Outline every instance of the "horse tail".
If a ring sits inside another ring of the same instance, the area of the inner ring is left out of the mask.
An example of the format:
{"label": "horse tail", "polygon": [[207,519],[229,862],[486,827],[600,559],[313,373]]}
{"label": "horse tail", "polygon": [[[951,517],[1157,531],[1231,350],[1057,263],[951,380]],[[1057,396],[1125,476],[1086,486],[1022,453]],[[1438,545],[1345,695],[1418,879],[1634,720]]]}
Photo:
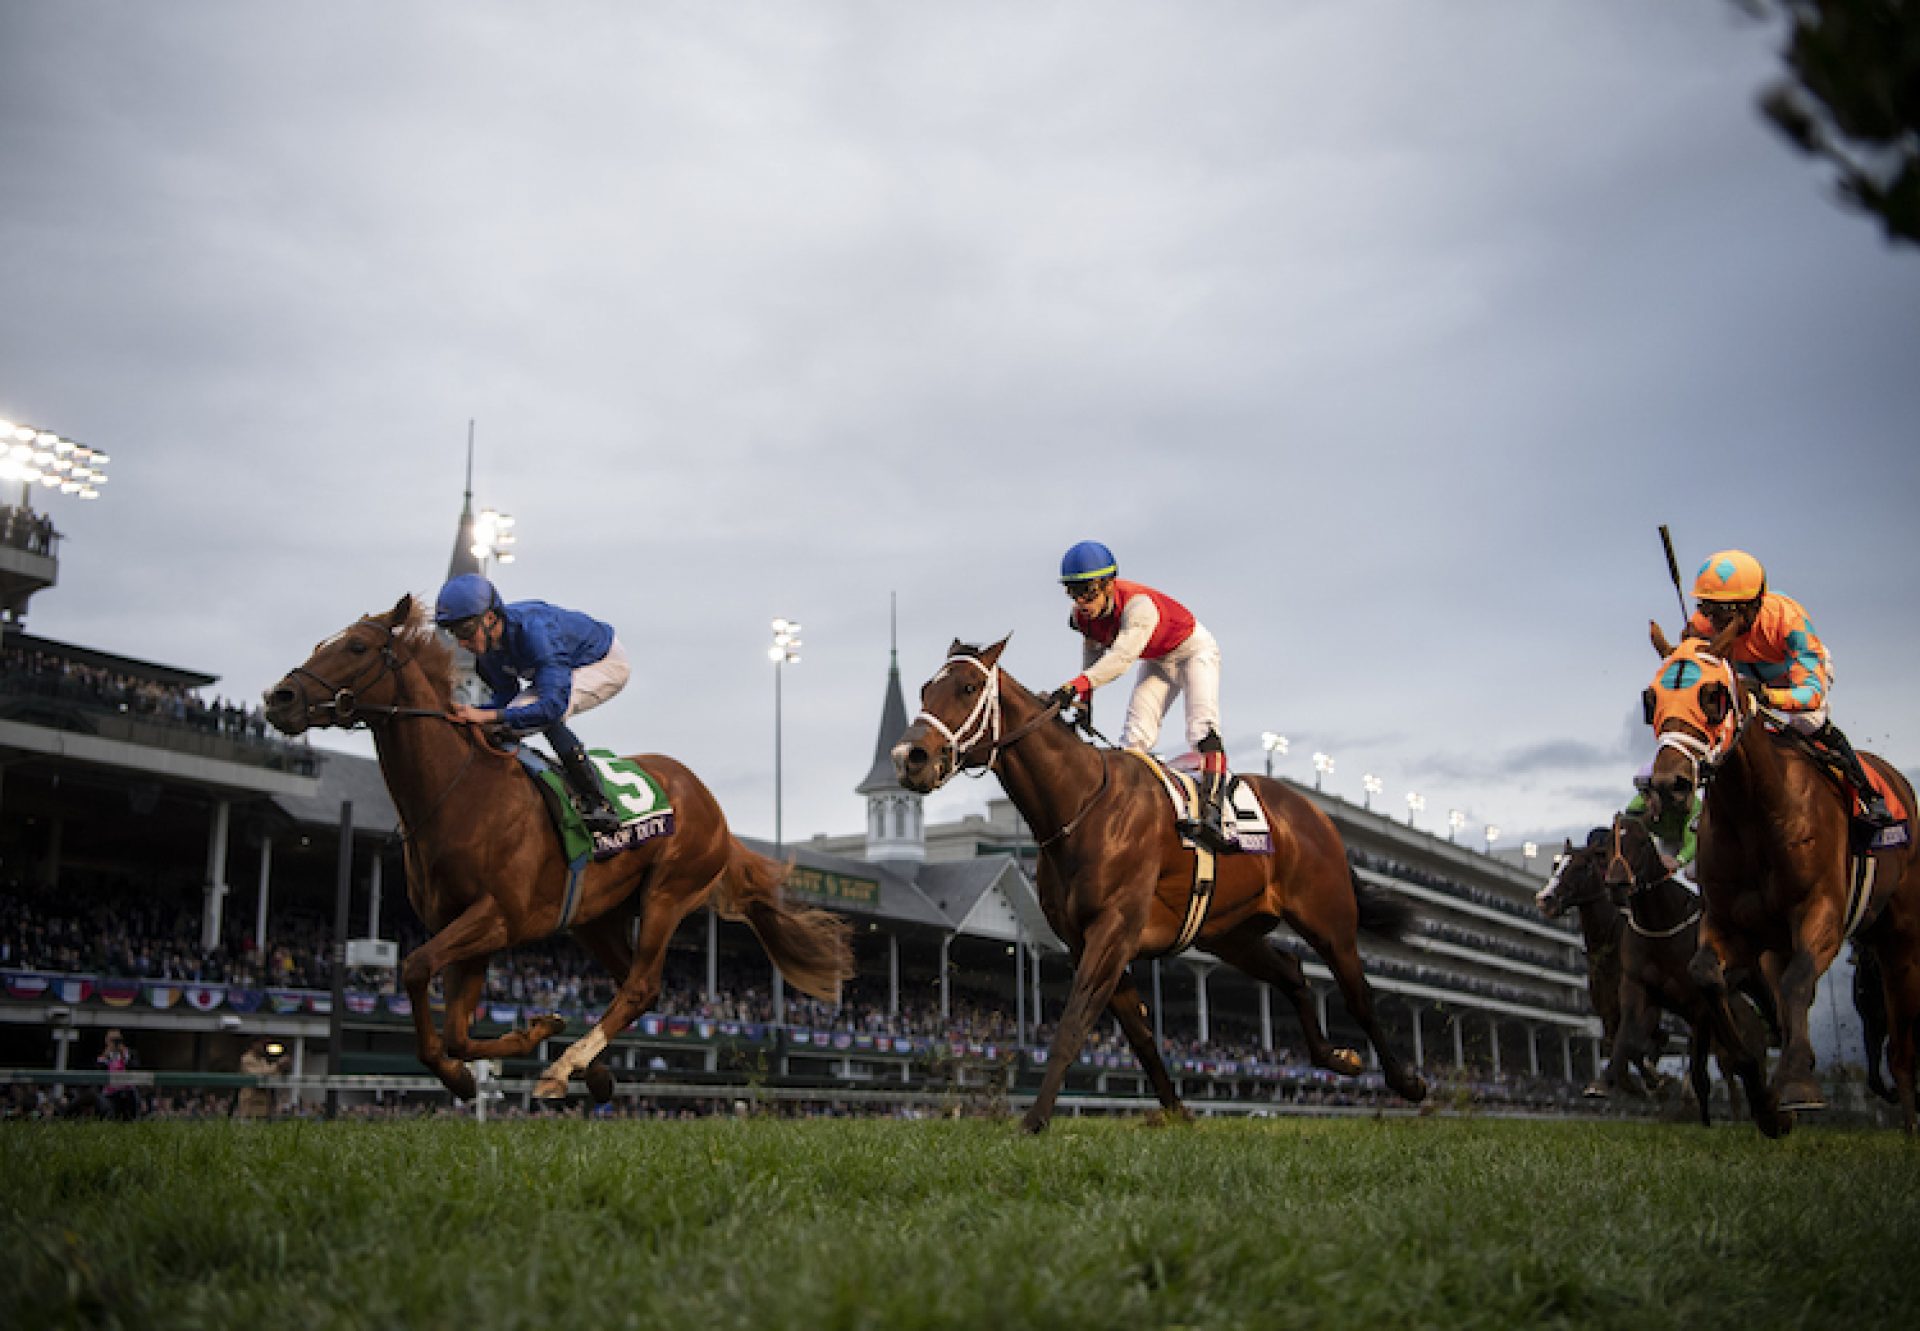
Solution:
{"label": "horse tail", "polygon": [[728,864],[715,885],[714,905],[724,919],[744,920],[788,983],[804,993],[827,1003],[838,1003],[842,983],[855,973],[847,922],[827,911],[791,905],[783,899],[782,889],[790,867],[755,853],[735,838],[732,843]]}
{"label": "horse tail", "polygon": [[1363,882],[1350,866],[1350,875],[1358,909],[1358,929],[1379,938],[1393,940],[1401,938],[1412,926],[1414,911],[1405,900]]}

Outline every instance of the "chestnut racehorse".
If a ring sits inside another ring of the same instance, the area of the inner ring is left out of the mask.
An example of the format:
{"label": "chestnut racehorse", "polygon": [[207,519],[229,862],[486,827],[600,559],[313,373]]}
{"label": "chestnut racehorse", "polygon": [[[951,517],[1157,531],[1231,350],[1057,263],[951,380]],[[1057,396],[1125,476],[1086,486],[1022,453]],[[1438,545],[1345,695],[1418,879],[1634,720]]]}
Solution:
{"label": "chestnut racehorse", "polygon": [[[892,750],[901,784],[924,794],[964,768],[993,769],[1040,846],[1037,890],[1045,918],[1076,960],[1071,992],[1055,1031],[1042,1084],[1022,1123],[1030,1133],[1045,1129],[1068,1071],[1103,1009],[1116,1018],[1169,1116],[1187,1116],[1157,1048],[1143,1002],[1127,968],[1136,957],[1160,955],[1175,943],[1188,907],[1195,855],[1176,834],[1169,799],[1159,778],[1137,757],[1086,742],[998,664],[1006,640],[984,650],[954,642],[947,661],[921,691],[922,710]],[[1308,982],[1298,960],[1267,937],[1283,919],[1315,950],[1336,978],[1348,1011],[1371,1040],[1388,1087],[1412,1102],[1425,1097],[1425,1082],[1385,1043],[1357,949],[1356,929],[1392,936],[1408,922],[1405,906],[1357,882],[1331,820],[1309,802],[1276,781],[1249,777],[1273,826],[1271,855],[1220,855],[1212,905],[1193,945],[1286,994],[1297,1010],[1310,1058],[1318,1066],[1352,1076],[1363,1068],[1356,1051],[1334,1048],[1319,1026]]]}
{"label": "chestnut racehorse", "polygon": [[[313,726],[368,726],[403,830],[408,898],[433,936],[404,960],[401,975],[412,1005],[419,1057],[457,1097],[470,1098],[476,1086],[466,1060],[521,1057],[566,1027],[557,1015],[538,1017],[531,1026],[488,1041],[471,1037],[470,1026],[492,953],[566,930],[621,983],[599,1023],[545,1068],[535,1094],[563,1098],[570,1077],[583,1073],[596,1101],[610,1097],[613,1079],[599,1058],[611,1040],[656,1001],[668,943],[682,918],[711,899],[725,918],[745,920],[779,969],[796,988],[831,1003],[853,967],[844,923],[824,911],[791,908],[780,897],[786,870],[735,840],[710,790],[676,760],[654,754],[633,759],[661,784],[675,813],[674,831],[586,868],[568,907],[568,865],[543,800],[515,757],[490,746],[476,727],[451,722],[451,654],[428,621],[427,608],[404,596],[388,613],[367,615],[327,639],[265,695],[268,721],[290,736]],[[429,985],[445,972],[445,1040],[433,1027]]]}
{"label": "chestnut racehorse", "polygon": [[[1705,901],[1699,949],[1690,967],[1709,997],[1717,1036],[1732,1049],[1740,1045],[1727,1001],[1729,983],[1753,977],[1765,986],[1781,1026],[1782,1051],[1770,1086],[1763,1084],[1753,1050],[1740,1051],[1741,1074],[1759,1126],[1772,1137],[1790,1129],[1794,1110],[1824,1107],[1807,1024],[1816,985],[1846,939],[1849,902],[1850,795],[1796,739],[1773,733],[1764,710],[1725,656],[1739,628],[1733,624],[1710,640],[1686,638],[1675,648],[1655,623],[1650,637],[1663,662],[1647,697],[1659,745],[1649,791],[1649,816],[1691,802],[1698,787],[1705,791],[1698,831],[1697,878]],[[1908,1133],[1915,1131],[1915,1042],[1920,1013],[1920,872],[1913,843],[1878,852],[1873,890],[1859,912],[1855,935],[1881,965],[1889,1024],[1889,1064]],[[1910,813],[1915,809],[1913,789],[1897,771],[1874,755],[1861,753]]]}

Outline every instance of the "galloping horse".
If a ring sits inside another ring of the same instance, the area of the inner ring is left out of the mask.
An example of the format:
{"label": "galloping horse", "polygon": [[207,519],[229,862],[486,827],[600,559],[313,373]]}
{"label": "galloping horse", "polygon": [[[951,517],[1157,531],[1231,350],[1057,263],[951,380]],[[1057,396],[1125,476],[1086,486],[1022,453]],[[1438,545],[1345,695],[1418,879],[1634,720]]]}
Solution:
{"label": "galloping horse", "polygon": [[[1694,983],[1688,966],[1698,951],[1699,899],[1671,877],[1650,831],[1639,820],[1618,814],[1610,827],[1594,829],[1585,848],[1566,854],[1541,898],[1545,910],[1550,893],[1561,908],[1580,903],[1584,913],[1595,899],[1605,901],[1619,927],[1614,960],[1617,1023],[1603,1085],[1610,1090],[1630,1090],[1629,1069],[1638,1067],[1651,1086],[1649,1060],[1658,1055],[1661,1012],[1678,1016],[1689,1026],[1689,1079],[1703,1127],[1710,1123],[1710,1090],[1706,1055],[1710,1041],[1731,1091],[1735,1064],[1729,1051],[1712,1041],[1706,994]],[[1746,1045],[1764,1049],[1766,1035],[1756,1014],[1743,1002],[1733,1009]],[[1738,1099],[1729,1093],[1730,1113],[1738,1121]]]}
{"label": "galloping horse", "polygon": [[[1558,857],[1548,883],[1536,894],[1535,905],[1547,919],[1559,919],[1570,910],[1576,911],[1585,948],[1590,1002],[1603,1027],[1603,1041],[1611,1052],[1615,1047],[1621,1020],[1621,940],[1626,927],[1625,918],[1607,886],[1603,862],[1609,829],[1597,828],[1590,833],[1586,845],[1577,851],[1569,840]],[[1602,1097],[1608,1089],[1631,1089],[1631,1074],[1637,1069],[1646,1090],[1662,1079],[1654,1065],[1655,1051],[1648,1057],[1634,1060],[1630,1067],[1615,1068],[1611,1063],[1603,1076],[1586,1091],[1589,1096]]]}
{"label": "galloping horse", "polygon": [[[827,912],[789,907],[780,896],[786,870],[735,840],[710,790],[677,761],[654,754],[631,759],[661,783],[676,814],[675,830],[586,868],[569,903],[567,862],[544,803],[516,757],[490,747],[476,727],[451,722],[451,653],[409,595],[384,614],[368,614],[318,645],[310,658],[264,694],[268,721],[290,736],[313,726],[368,726],[404,832],[408,898],[433,937],[405,959],[401,975],[412,1004],[419,1058],[456,1097],[471,1098],[476,1087],[466,1059],[521,1057],[566,1027],[555,1014],[494,1040],[475,1039],[468,1032],[492,953],[567,929],[621,984],[601,1021],[545,1068],[535,1094],[563,1098],[570,1076],[582,1073],[596,1101],[610,1098],[613,1078],[599,1059],[612,1039],[656,1001],[668,943],[681,919],[711,898],[725,918],[744,919],[790,984],[829,1002],[853,968],[845,925]],[[433,1027],[428,987],[445,972],[445,1039]]]}
{"label": "galloping horse", "polygon": [[[1155,1043],[1144,1005],[1127,968],[1136,957],[1160,955],[1176,942],[1187,910],[1195,854],[1181,844],[1161,781],[1140,758],[1085,742],[998,664],[1006,640],[985,649],[953,643],[946,664],[921,690],[922,710],[892,750],[901,784],[926,794],[964,768],[993,769],[1039,843],[1038,895],[1049,924],[1076,960],[1071,994],[1057,1026],[1041,1088],[1022,1122],[1030,1133],[1045,1129],[1065,1078],[1103,1008],[1116,1018],[1168,1116],[1187,1116]],[[1319,1025],[1301,963],[1267,937],[1282,919],[1304,938],[1334,974],[1348,1010],[1376,1049],[1386,1085],[1411,1102],[1425,1097],[1425,1082],[1384,1042],[1355,942],[1358,928],[1392,937],[1408,922],[1406,908],[1357,882],[1337,832],[1325,814],[1277,781],[1249,777],[1273,825],[1272,854],[1221,856],[1210,910],[1193,944],[1287,995],[1297,1010],[1310,1057],[1316,1065],[1350,1076],[1362,1070],[1357,1052],[1333,1047]]]}
{"label": "galloping horse", "polygon": [[[1758,1125],[1771,1137],[1787,1132],[1795,1110],[1823,1107],[1808,1029],[1808,1012],[1817,983],[1850,931],[1850,796],[1795,739],[1771,734],[1763,711],[1725,656],[1738,630],[1732,625],[1709,641],[1690,637],[1674,647],[1655,623],[1650,636],[1664,663],[1646,697],[1659,745],[1649,792],[1649,815],[1689,804],[1697,787],[1706,791],[1698,829],[1697,877],[1705,900],[1700,945],[1690,969],[1708,995],[1716,1036],[1735,1051]],[[1920,1012],[1920,874],[1912,844],[1876,852],[1872,889],[1854,912],[1855,934],[1881,965],[1889,1023],[1889,1063],[1908,1133],[1915,1131],[1915,1041]],[[1782,1052],[1770,1086],[1762,1084],[1757,1058],[1740,1047],[1727,1000],[1729,983],[1748,977],[1765,985],[1781,1025]],[[1890,764],[1863,753],[1909,812],[1915,809],[1913,789]]]}

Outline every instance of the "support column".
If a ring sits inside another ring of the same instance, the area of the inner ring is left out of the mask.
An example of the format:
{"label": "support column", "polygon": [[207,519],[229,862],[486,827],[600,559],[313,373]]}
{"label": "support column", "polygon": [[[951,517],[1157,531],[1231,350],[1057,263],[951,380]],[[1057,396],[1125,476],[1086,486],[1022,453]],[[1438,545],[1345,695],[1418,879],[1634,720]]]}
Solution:
{"label": "support column", "polygon": [[1425,1060],[1422,1025],[1422,1013],[1423,1001],[1410,999],[1413,1054],[1414,1066],[1416,1070],[1423,1069]]}
{"label": "support column", "polygon": [[1037,943],[1028,948],[1031,961],[1031,988],[1033,1013],[1033,1023],[1037,1037],[1038,1027],[1044,1022],[1044,1007],[1042,999],[1042,951]]}
{"label": "support column", "polygon": [[224,899],[227,893],[226,872],[227,843],[230,815],[230,801],[220,798],[215,803],[210,827],[201,944],[204,951],[218,946],[222,924]]}
{"label": "support column", "polygon": [[1540,1063],[1538,1049],[1538,1033],[1533,1023],[1526,1023],[1525,1028],[1527,1037],[1530,1075],[1537,1078],[1540,1074]]}
{"label": "support column", "polygon": [[1501,1063],[1499,1043],[1499,1022],[1490,1015],[1488,1021],[1490,1050],[1492,1065],[1492,1076],[1497,1079],[1501,1076]]}
{"label": "support column", "polygon": [[1464,1070],[1466,1066],[1461,1014],[1456,1011],[1450,1011],[1448,1015],[1451,1029],[1456,1070]]}
{"label": "support column", "polygon": [[1562,1027],[1562,1044],[1564,1076],[1566,1081],[1572,1082],[1574,1077],[1571,1046],[1571,1032]]}
{"label": "support column", "polygon": [[1594,1071],[1594,1079],[1599,1080],[1605,1067],[1605,1056],[1601,1037],[1595,1036],[1591,1039],[1592,1055],[1592,1064]]}
{"label": "support column", "polygon": [[265,970],[272,856],[272,837],[263,835],[259,858],[258,889],[255,934],[255,947]]}
{"label": "support column", "polygon": [[775,1024],[782,1026],[785,1022],[785,989],[784,978],[775,967],[773,977],[773,1020]]}
{"label": "support column", "polygon": [[889,989],[888,1012],[890,1017],[898,1018],[899,1012],[900,956],[898,934],[889,934]]}
{"label": "support column", "polygon": [[1259,999],[1259,1013],[1262,1050],[1270,1054],[1274,1048],[1271,999],[1271,987],[1263,982],[1256,982]]}
{"label": "support column", "polygon": [[705,998],[707,1003],[711,1005],[717,1001],[717,912],[710,902],[706,910],[706,965]]}
{"label": "support column", "polygon": [[1197,1037],[1203,1045],[1210,1043],[1210,1017],[1207,978],[1209,967],[1200,962],[1188,962],[1195,976],[1196,985]]}
{"label": "support column", "polygon": [[1162,969],[1160,960],[1156,958],[1151,964],[1153,1004],[1153,1032],[1156,1046],[1164,1041],[1162,978]]}
{"label": "support column", "polygon": [[383,870],[382,856],[376,851],[372,857],[369,876],[369,888],[370,896],[367,931],[367,938],[377,939],[381,937],[380,926],[380,917],[382,902]]}
{"label": "support column", "polygon": [[950,1020],[950,947],[953,935],[949,933],[943,935],[940,941],[939,959],[940,971],[939,977],[940,1015],[944,1022]]}
{"label": "support column", "polygon": [[1015,987],[1016,991],[1016,1025],[1017,1043],[1024,1048],[1027,1043],[1027,1005],[1025,971],[1024,944],[1017,933],[1013,951]]}
{"label": "support column", "polygon": [[1319,1021],[1322,1031],[1331,1038],[1331,1032],[1328,1019],[1328,991],[1310,985],[1314,996]]}

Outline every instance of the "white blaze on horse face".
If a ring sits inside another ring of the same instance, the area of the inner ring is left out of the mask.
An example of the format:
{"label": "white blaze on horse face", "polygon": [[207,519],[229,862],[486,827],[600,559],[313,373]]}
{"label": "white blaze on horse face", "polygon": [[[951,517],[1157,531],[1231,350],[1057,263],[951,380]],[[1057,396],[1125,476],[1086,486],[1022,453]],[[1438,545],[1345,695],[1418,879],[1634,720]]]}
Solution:
{"label": "white blaze on horse face", "polygon": [[1545,886],[1536,894],[1535,901],[1537,909],[1546,912],[1550,903],[1558,892],[1565,869],[1570,862],[1570,857],[1563,853],[1556,855],[1551,874]]}

